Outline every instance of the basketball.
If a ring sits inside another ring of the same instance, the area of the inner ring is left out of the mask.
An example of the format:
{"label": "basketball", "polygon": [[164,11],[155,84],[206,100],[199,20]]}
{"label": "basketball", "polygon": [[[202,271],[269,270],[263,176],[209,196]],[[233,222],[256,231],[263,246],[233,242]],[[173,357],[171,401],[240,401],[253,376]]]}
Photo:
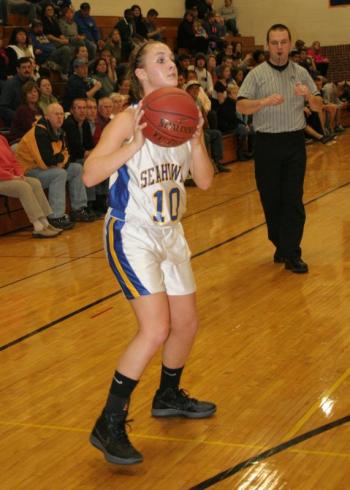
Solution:
{"label": "basketball", "polygon": [[146,122],[147,126],[142,130],[145,137],[157,145],[164,147],[176,147],[186,142],[192,137],[196,130],[199,120],[198,109],[192,97],[184,90],[172,87],[168,87],[155,90],[144,98],[142,106],[144,113],[141,122]]}

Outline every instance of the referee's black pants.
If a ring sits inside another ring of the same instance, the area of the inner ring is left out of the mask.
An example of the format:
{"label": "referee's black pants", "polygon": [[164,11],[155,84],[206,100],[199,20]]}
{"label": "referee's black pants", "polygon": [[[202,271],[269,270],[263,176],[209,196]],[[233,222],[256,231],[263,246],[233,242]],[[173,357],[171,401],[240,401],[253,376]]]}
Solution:
{"label": "referee's black pants", "polygon": [[268,231],[268,237],[275,246],[279,255],[285,258],[300,257],[301,253],[300,245],[302,238],[305,219],[305,212],[303,202],[303,186],[306,164],[306,154],[304,132],[300,131],[280,133],[265,133],[257,132],[255,150],[255,177],[266,219]]}

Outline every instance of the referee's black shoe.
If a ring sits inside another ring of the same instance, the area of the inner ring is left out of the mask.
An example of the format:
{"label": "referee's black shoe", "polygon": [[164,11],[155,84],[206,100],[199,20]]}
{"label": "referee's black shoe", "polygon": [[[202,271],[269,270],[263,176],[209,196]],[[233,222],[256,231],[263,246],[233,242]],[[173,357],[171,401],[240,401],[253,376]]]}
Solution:
{"label": "referee's black shoe", "polygon": [[278,250],[277,249],[273,257],[274,264],[275,263],[284,263],[285,261],[284,257],[282,256]]}
{"label": "referee's black shoe", "polygon": [[152,416],[157,417],[175,417],[177,416],[196,419],[210,417],[216,412],[216,405],[213,403],[204,401],[200,401],[190,397],[183,389],[171,388],[167,388],[163,392],[157,391],[153,400],[152,409]]}
{"label": "referee's black shoe", "polygon": [[285,269],[289,270],[295,273],[307,273],[308,271],[308,265],[300,258],[302,257],[296,257],[292,258],[287,258],[284,260],[285,264]]}
{"label": "referee's black shoe", "polygon": [[127,423],[126,416],[121,416],[117,414],[110,414],[105,411],[103,411],[96,423],[90,436],[90,441],[93,446],[102,451],[106,460],[110,463],[124,465],[136,464],[142,462],[143,458],[142,454],[133,447],[128,437],[126,430],[126,425]]}

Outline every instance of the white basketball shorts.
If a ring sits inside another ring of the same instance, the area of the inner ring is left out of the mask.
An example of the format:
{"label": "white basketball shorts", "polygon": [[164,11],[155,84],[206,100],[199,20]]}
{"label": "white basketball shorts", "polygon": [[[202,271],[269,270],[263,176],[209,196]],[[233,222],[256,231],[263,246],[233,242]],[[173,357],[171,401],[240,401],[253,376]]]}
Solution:
{"label": "white basketball shorts", "polygon": [[119,220],[107,215],[105,223],[105,250],[110,265],[127,299],[132,299],[142,296],[165,291],[168,295],[186,295],[195,292],[196,288],[190,261],[190,252],[181,223],[166,227],[144,227]]}

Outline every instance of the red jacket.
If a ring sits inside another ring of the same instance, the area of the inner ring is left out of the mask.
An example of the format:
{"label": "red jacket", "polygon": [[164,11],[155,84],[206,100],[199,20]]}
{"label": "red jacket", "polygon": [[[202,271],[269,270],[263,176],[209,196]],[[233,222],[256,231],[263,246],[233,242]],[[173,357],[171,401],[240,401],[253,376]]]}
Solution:
{"label": "red jacket", "polygon": [[16,176],[24,176],[24,171],[22,167],[19,162],[18,162],[7,141],[6,138],[0,135],[0,180],[12,180]]}

